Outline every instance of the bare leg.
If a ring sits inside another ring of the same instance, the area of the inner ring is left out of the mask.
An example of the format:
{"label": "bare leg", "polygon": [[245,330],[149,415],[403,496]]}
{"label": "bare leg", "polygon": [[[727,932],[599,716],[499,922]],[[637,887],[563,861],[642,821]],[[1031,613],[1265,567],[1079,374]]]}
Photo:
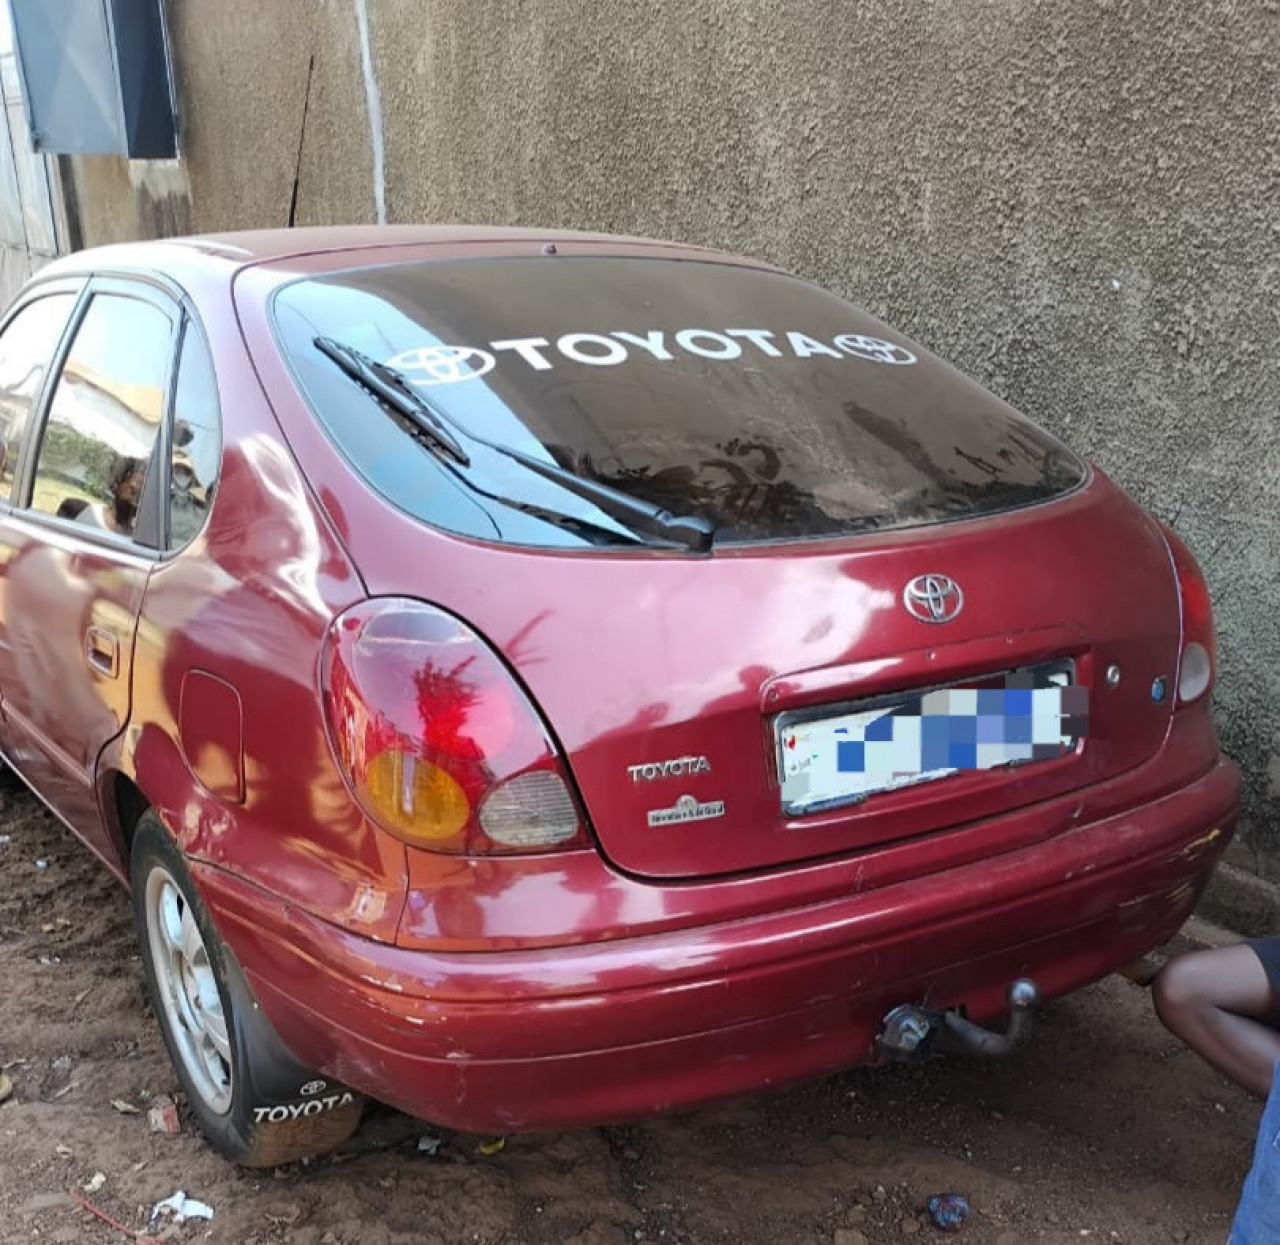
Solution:
{"label": "bare leg", "polygon": [[1153,994],[1157,1012],[1166,1027],[1218,1070],[1264,1099],[1270,1093],[1274,1067],[1280,1058],[1280,1033],[1258,1020],[1280,1009],[1280,997],[1273,991],[1259,957],[1251,948],[1243,944],[1182,956],[1168,963],[1153,983]]}

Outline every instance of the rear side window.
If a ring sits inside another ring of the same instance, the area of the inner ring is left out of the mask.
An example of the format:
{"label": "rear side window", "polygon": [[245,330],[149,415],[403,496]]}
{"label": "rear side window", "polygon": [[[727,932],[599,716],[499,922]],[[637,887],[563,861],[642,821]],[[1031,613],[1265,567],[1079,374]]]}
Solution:
{"label": "rear side window", "polygon": [[76,295],[68,293],[43,296],[20,310],[0,337],[0,498],[8,499],[11,493],[20,449],[32,408],[41,388],[46,371],[76,300]]}
{"label": "rear side window", "polygon": [[211,360],[205,343],[194,326],[188,323],[180,352],[175,390],[173,431],[171,436],[168,548],[175,549],[187,544],[199,531],[212,503],[218,475],[221,450],[220,421],[216,382]]}
{"label": "rear side window", "polygon": [[439,463],[314,347],[320,334],[395,368],[454,425],[681,515],[700,515],[716,528],[716,543],[776,541],[927,524],[1033,504],[1071,489],[1086,477],[1082,464],[1056,440],[965,377],[840,298],[795,277],[713,261],[570,257],[428,262],[370,268],[292,283],[276,295],[274,313],[279,337],[315,413],[356,468],[395,504],[433,524],[459,530],[455,483],[478,485],[501,500],[484,502],[503,539],[562,545],[575,543],[574,532],[549,521],[530,539],[527,518],[532,506],[582,517],[581,504],[548,500],[550,484],[477,452],[466,470]]}
{"label": "rear side window", "polygon": [[130,538],[134,535],[137,516],[160,427],[172,348],[172,321],[150,302],[124,296],[101,294],[94,296],[80,324],[55,388],[37,460],[31,508]]}

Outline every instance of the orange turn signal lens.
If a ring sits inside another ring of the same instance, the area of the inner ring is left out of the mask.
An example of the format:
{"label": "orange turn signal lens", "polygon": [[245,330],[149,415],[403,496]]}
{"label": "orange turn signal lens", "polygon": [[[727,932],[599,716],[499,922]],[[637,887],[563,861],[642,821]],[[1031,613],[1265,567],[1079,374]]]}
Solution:
{"label": "orange turn signal lens", "polygon": [[365,774],[365,798],[382,823],[406,839],[438,844],[459,834],[467,824],[471,810],[466,794],[456,780],[437,765],[400,750],[388,750],[375,755]]}

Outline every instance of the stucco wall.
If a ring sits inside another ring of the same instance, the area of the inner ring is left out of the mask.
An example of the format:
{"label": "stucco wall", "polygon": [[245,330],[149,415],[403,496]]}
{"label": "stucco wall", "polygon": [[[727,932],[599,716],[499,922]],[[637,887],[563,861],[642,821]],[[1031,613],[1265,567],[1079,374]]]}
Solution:
{"label": "stucco wall", "polygon": [[[657,0],[628,5],[569,0],[368,0],[373,74],[383,113],[385,197],[388,219],[512,222],[625,230],[713,244],[767,256],[854,297],[968,371],[1085,451],[1158,513],[1175,519],[1208,570],[1221,628],[1220,723],[1225,744],[1247,774],[1246,836],[1235,858],[1280,877],[1280,20],[1277,0],[1212,0],[1196,5],[1154,0],[956,0],[873,4],[851,0]],[[112,160],[71,160],[86,242],[177,229],[280,224],[287,212],[309,55],[317,62],[302,167],[299,222],[373,220],[376,178],[355,0],[169,0],[185,158],[172,167],[125,166]]]}

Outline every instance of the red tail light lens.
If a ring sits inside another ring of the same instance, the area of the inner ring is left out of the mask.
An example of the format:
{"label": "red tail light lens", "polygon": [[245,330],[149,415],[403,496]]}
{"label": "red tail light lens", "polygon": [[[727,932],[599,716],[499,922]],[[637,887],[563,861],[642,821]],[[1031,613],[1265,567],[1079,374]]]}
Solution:
{"label": "red tail light lens", "polygon": [[352,607],[332,623],[322,660],[323,697],[334,750],[358,803],[375,823],[411,845],[456,855],[541,851],[587,846],[588,840],[560,758],[534,708],[500,660],[479,636],[446,612],[410,599],[377,599]]}
{"label": "red tail light lens", "polygon": [[1178,703],[1185,704],[1197,700],[1211,688],[1216,674],[1216,646],[1211,600],[1206,581],[1192,554],[1180,537],[1169,527],[1161,525],[1174,563],[1180,596],[1182,619],[1182,641],[1178,677]]}

